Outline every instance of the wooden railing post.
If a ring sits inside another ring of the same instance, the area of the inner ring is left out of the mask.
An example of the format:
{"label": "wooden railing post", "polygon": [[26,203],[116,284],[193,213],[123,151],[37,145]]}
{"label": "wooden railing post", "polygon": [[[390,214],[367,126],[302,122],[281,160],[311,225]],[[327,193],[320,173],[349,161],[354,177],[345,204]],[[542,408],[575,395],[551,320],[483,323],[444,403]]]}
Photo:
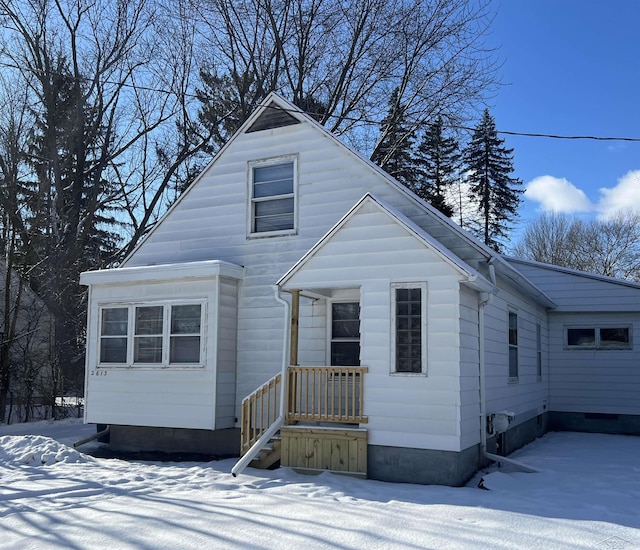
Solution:
{"label": "wooden railing post", "polygon": [[288,422],[309,421],[316,421],[350,423],[367,423],[367,417],[363,415],[363,392],[364,374],[368,371],[367,367],[312,367],[290,366],[288,375],[289,393],[286,416]]}

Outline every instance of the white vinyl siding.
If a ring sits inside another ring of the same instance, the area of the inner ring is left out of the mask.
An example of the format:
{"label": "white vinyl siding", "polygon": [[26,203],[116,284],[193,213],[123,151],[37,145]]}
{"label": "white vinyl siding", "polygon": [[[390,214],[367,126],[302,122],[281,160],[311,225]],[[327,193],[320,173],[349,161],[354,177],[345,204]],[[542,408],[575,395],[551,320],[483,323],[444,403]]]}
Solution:
{"label": "white vinyl siding", "polygon": [[[235,425],[236,349],[236,330],[238,281],[244,272],[240,267],[216,262],[197,262],[170,266],[153,266],[114,269],[87,276],[91,284],[87,339],[98,344],[101,332],[101,312],[110,305],[127,308],[130,358],[133,359],[133,313],[128,314],[132,306],[164,306],[175,305],[202,305],[200,359],[197,369],[193,363],[175,363],[164,367],[158,364],[138,364],[107,365],[101,363],[99,345],[90,345],[87,349],[87,364],[85,422],[174,428],[219,429],[231,428]],[[196,319],[186,311],[177,309],[173,320],[181,322],[173,338],[193,338]],[[166,343],[171,338],[170,313],[163,320],[163,337]],[[168,357],[168,345],[162,352]]]}
{"label": "white vinyl siding", "polygon": [[552,411],[567,412],[640,415],[640,403],[638,397],[640,390],[640,352],[637,345],[627,349],[566,349],[565,327],[597,327],[630,326],[631,338],[640,331],[640,316],[636,313],[599,313],[587,314],[581,313],[550,313],[550,340],[549,361],[553,368],[550,373],[550,403]]}
{"label": "white vinyl siding", "polygon": [[[369,444],[460,451],[460,376],[460,274],[372,203],[362,207],[287,283],[287,287],[314,290],[319,294],[331,294],[341,289],[360,288],[361,363],[369,369],[364,379],[365,413],[368,417]],[[390,327],[394,326],[393,304],[395,286],[420,286],[423,290],[424,315],[422,324],[426,331],[424,353],[429,376],[398,375],[393,372],[394,352]],[[310,363],[311,350],[300,355],[301,363]],[[313,333],[313,327],[300,331],[301,342],[306,340],[305,334]],[[376,235],[363,241],[362,234]]]}
{"label": "white vinyl siding", "polygon": [[[517,287],[500,278],[498,280],[500,290],[484,308],[485,358],[485,380],[486,412],[489,414],[504,410],[515,413],[515,419],[512,425],[515,426],[549,410],[549,394],[548,385],[539,381],[537,325],[540,324],[540,338],[543,380],[548,380],[547,341],[548,332],[545,309],[522,294]],[[510,311],[517,313],[517,341],[518,371],[517,383],[512,383],[509,374],[509,346],[508,339]]]}

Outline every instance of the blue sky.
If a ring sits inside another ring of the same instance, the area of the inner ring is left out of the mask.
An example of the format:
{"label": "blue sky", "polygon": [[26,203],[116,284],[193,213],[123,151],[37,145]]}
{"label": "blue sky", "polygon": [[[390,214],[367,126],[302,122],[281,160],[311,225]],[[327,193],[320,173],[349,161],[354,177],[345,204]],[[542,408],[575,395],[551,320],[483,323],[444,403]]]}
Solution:
{"label": "blue sky", "polygon": [[[504,84],[489,103],[499,130],[568,135],[587,135],[640,138],[640,0],[493,0],[497,13],[489,41],[497,46],[503,62],[501,77]],[[623,207],[634,207],[640,211],[640,142],[607,142],[503,136],[508,147],[514,148],[515,176],[521,178],[527,188],[521,212],[520,226],[536,218],[544,209],[570,213],[580,216],[605,218]]]}

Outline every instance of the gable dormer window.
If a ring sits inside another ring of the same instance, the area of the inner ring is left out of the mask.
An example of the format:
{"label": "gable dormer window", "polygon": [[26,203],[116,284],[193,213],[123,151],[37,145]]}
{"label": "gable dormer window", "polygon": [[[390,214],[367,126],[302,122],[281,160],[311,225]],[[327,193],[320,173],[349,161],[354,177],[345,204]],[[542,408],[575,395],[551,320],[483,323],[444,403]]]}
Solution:
{"label": "gable dormer window", "polygon": [[296,165],[295,158],[288,157],[252,163],[250,167],[250,192],[251,196],[250,215],[250,235],[259,236],[286,234],[294,233],[296,229]]}

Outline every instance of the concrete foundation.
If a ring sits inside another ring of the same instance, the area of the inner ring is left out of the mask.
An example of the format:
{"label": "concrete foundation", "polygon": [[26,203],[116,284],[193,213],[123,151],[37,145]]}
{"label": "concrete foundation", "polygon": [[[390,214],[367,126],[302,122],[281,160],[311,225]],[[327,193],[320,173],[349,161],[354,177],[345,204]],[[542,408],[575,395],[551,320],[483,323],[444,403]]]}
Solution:
{"label": "concrete foundation", "polygon": [[640,415],[625,415],[594,413],[550,412],[549,431],[569,431],[631,435],[640,435]]}
{"label": "concrete foundation", "polygon": [[548,431],[549,421],[549,413],[543,413],[511,428],[507,432],[500,434],[496,434],[487,438],[487,451],[491,453],[506,456],[527,444],[542,436]]}
{"label": "concrete foundation", "polygon": [[115,451],[131,452],[152,451],[170,453],[192,453],[222,457],[240,456],[240,430],[236,428],[225,429],[212,431],[208,430],[184,429],[111,425],[110,446]]}
{"label": "concrete foundation", "polygon": [[460,452],[368,445],[367,478],[383,481],[456,486],[462,486],[472,477],[479,467],[480,451],[479,444]]}

